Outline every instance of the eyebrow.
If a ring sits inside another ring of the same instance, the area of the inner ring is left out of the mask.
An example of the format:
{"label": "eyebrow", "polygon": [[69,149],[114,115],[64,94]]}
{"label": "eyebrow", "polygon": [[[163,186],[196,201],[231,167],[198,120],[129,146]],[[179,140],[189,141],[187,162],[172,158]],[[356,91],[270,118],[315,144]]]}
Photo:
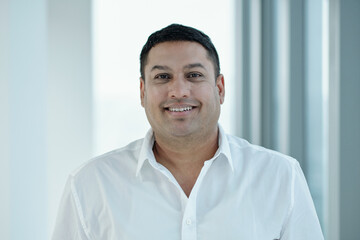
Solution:
{"label": "eyebrow", "polygon": [[156,65],[152,67],[151,71],[158,70],[170,70],[170,68],[168,66]]}
{"label": "eyebrow", "polygon": [[[182,69],[190,69],[199,67],[205,69],[207,69],[200,63],[192,63],[194,64],[189,64],[183,67],[185,68]],[[171,70],[171,68],[167,66],[160,65],[156,65],[151,68],[151,71],[158,70]]]}
{"label": "eyebrow", "polygon": [[195,68],[199,67],[205,69],[205,67],[200,63],[192,63],[194,64],[189,64],[184,67],[184,69],[188,69]]}

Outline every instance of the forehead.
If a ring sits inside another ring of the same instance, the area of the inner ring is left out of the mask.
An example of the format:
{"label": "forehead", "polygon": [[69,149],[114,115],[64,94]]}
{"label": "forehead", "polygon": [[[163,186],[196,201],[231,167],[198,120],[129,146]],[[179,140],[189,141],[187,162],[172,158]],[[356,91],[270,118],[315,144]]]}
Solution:
{"label": "forehead", "polygon": [[213,68],[211,60],[206,49],[200,44],[196,42],[184,41],[177,41],[173,42],[166,42],[160,43],[154,46],[149,52],[146,67],[145,65],[145,70],[151,68],[155,65],[169,65],[174,67],[176,66],[181,67],[182,64],[186,65],[195,63],[210,64]]}

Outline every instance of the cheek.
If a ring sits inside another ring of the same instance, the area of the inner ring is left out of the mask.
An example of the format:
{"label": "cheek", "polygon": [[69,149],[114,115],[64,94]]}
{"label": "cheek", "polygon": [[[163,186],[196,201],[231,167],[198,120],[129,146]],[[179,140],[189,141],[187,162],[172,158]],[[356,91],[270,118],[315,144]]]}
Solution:
{"label": "cheek", "polygon": [[219,95],[217,90],[218,89],[211,86],[206,86],[199,88],[194,91],[194,93],[197,97],[202,99],[202,101],[208,102],[212,102],[216,103],[220,101],[219,99]]}
{"label": "cheek", "polygon": [[164,95],[164,91],[160,88],[154,87],[149,87],[145,93],[145,97],[144,98],[146,105],[150,106],[151,105],[157,105],[162,101],[163,101],[164,96],[166,96],[166,92]]}

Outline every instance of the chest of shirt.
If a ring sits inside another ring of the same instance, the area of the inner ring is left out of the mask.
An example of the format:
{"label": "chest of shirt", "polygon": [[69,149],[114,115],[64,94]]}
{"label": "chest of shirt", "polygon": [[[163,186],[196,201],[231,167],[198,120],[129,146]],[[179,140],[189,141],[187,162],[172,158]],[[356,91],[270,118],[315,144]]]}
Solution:
{"label": "chest of shirt", "polygon": [[165,175],[150,169],[144,171],[141,178],[131,179],[127,184],[120,177],[118,182],[114,181],[110,184],[97,179],[84,196],[97,196],[95,202],[88,199],[81,199],[86,224],[93,239],[177,239],[181,240],[190,239],[206,240],[219,239],[275,239],[279,237],[288,209],[290,190],[286,188],[280,188],[277,183],[264,182],[268,179],[257,176],[251,177],[232,174],[229,168],[217,166],[202,176],[189,198]]}

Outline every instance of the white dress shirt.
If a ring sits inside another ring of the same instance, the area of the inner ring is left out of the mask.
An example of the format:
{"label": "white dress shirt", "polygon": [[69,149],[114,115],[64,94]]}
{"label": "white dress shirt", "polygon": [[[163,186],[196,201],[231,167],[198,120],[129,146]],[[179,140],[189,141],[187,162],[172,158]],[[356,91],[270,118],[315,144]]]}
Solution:
{"label": "white dress shirt", "polygon": [[196,240],[258,240],[288,239],[293,240],[322,240],[323,236],[305,178],[297,161],[292,158],[264,148],[250,144],[244,140],[224,133],[223,129],[219,126],[219,148],[213,157],[205,162],[189,197],[187,197],[171,173],[155,160],[152,149],[154,143],[153,132],[149,131],[144,139],[138,140],[125,147],[108,153],[91,160],[71,174],[66,185],[53,236],[53,240],[89,239],[94,240],[106,239],[113,240]]}

